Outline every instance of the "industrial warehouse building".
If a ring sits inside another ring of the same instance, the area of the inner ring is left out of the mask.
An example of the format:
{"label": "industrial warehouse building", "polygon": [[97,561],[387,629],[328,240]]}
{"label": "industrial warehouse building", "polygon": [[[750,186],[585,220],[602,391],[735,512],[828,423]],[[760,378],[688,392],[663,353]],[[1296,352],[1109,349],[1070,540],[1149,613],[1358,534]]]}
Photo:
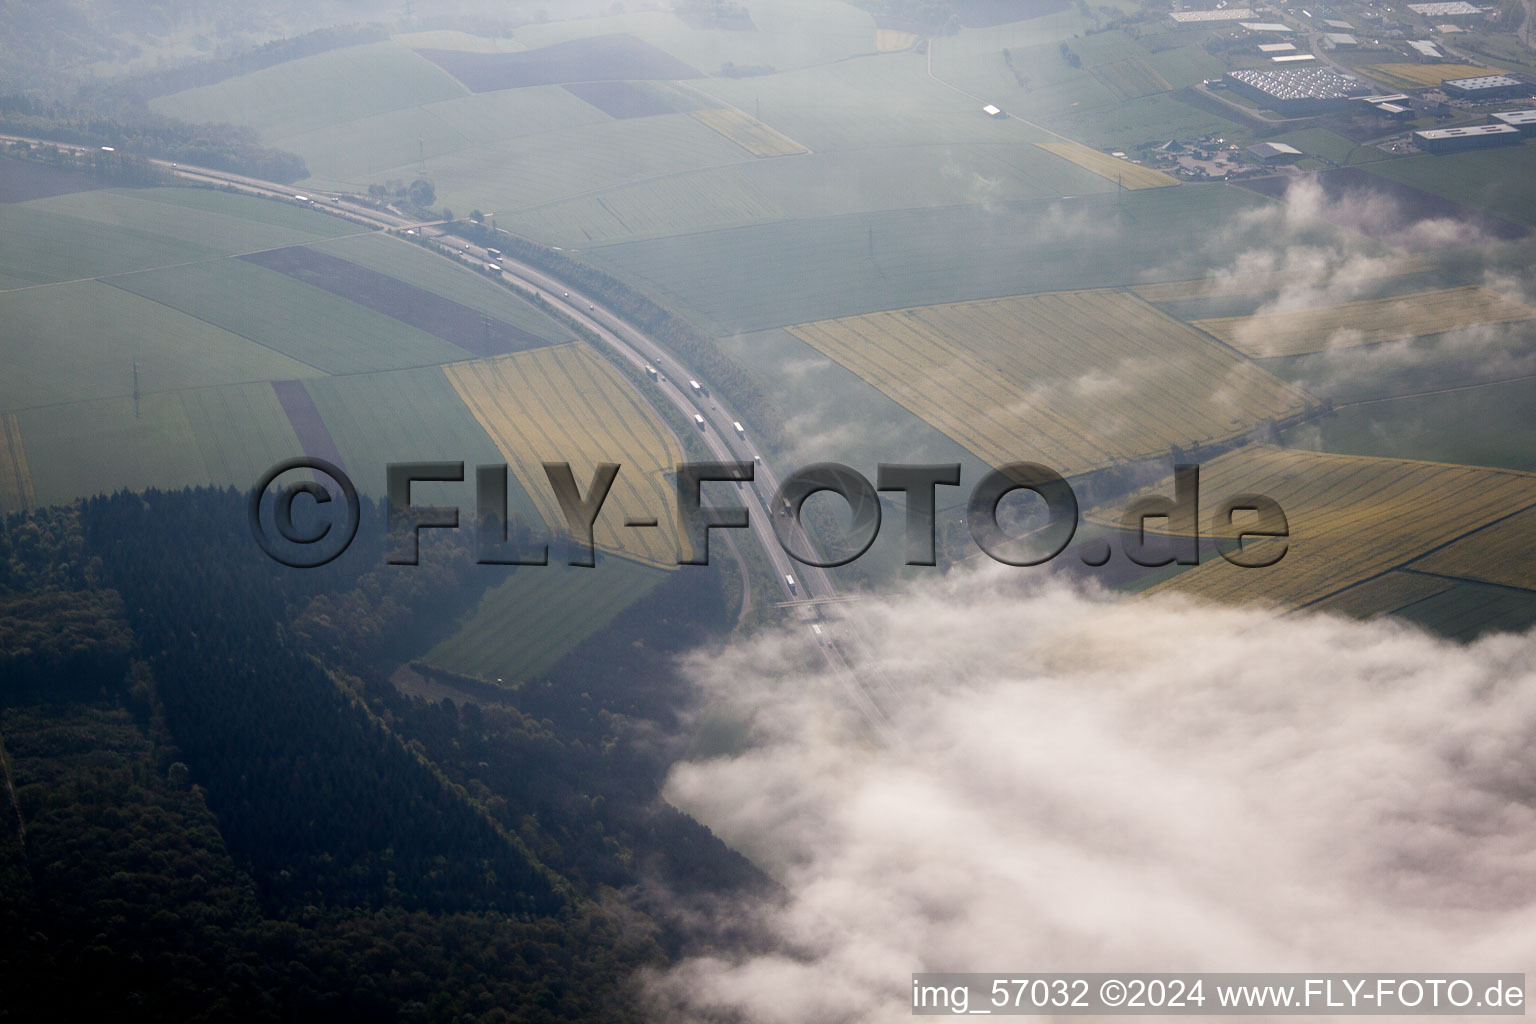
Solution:
{"label": "industrial warehouse building", "polygon": [[1517,129],[1523,137],[1531,137],[1536,136],[1536,108],[1523,110],[1500,112],[1489,114],[1488,123],[1509,125]]}
{"label": "industrial warehouse building", "polygon": [[1334,112],[1348,109],[1353,97],[1367,93],[1369,89],[1354,78],[1337,73],[1326,67],[1310,67],[1268,71],[1242,69],[1226,73],[1223,80],[1232,91],[1280,113],[1288,115],[1307,115]]}
{"label": "industrial warehouse building", "polygon": [[1484,15],[1484,9],[1459,0],[1452,2],[1410,4],[1406,5],[1410,10],[1425,17],[1434,18],[1476,18]]}
{"label": "industrial warehouse building", "polygon": [[1449,96],[1465,99],[1479,100],[1501,98],[1523,94],[1529,91],[1529,85],[1517,78],[1506,75],[1492,75],[1472,78],[1449,80],[1443,82],[1441,88]]}
{"label": "industrial warehouse building", "polygon": [[1257,159],[1265,163],[1279,163],[1292,162],[1301,158],[1304,154],[1298,149],[1285,143],[1271,142],[1263,142],[1248,148],[1248,152]]}
{"label": "industrial warehouse building", "polygon": [[1427,152],[1439,154],[1518,143],[1522,137],[1520,130],[1515,126],[1504,124],[1488,124],[1452,128],[1415,131],[1413,137],[1416,145]]}

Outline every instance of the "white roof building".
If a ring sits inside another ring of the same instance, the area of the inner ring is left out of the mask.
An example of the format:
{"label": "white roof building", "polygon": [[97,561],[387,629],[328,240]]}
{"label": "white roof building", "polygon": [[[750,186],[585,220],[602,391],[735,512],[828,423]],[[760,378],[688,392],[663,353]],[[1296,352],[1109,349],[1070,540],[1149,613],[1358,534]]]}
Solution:
{"label": "white roof building", "polygon": [[1483,9],[1462,0],[1451,0],[1451,2],[1443,2],[1408,4],[1408,8],[1418,14],[1428,17],[1464,17],[1480,15],[1484,13]]}
{"label": "white roof building", "polygon": [[1233,8],[1221,10],[1189,11],[1172,12],[1170,18],[1177,23],[1182,24],[1228,21],[1239,21],[1255,18],[1255,11],[1245,8]]}

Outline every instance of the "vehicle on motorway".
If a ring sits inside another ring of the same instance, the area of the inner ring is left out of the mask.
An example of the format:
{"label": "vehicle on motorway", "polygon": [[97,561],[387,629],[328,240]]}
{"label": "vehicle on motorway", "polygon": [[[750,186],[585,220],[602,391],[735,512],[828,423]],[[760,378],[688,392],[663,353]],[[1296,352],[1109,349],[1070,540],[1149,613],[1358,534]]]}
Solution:
{"label": "vehicle on motorway", "polygon": [[785,574],[785,579],[787,587],[790,593],[793,594],[797,593],[797,587],[796,582],[793,576],[789,574]]}
{"label": "vehicle on motorway", "polygon": [[696,425],[700,431],[706,431],[706,423],[701,414],[695,414],[694,418]]}
{"label": "vehicle on motorway", "polygon": [[744,438],[745,436],[744,426],[738,421],[733,421],[733,427],[738,436]]}

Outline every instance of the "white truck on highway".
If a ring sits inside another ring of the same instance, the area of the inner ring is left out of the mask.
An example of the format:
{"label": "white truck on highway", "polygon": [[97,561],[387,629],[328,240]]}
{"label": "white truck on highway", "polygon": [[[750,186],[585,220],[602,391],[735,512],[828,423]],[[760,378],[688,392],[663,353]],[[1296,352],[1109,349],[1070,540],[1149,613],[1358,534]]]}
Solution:
{"label": "white truck on highway", "polygon": [[794,595],[797,591],[795,578],[792,575],[786,574],[785,577],[787,587],[790,593]]}
{"label": "white truck on highway", "polygon": [[694,418],[695,424],[700,431],[706,431],[706,423],[702,415],[695,413]]}
{"label": "white truck on highway", "polygon": [[738,436],[744,438],[745,436],[744,426],[738,421],[733,421],[733,427]]}

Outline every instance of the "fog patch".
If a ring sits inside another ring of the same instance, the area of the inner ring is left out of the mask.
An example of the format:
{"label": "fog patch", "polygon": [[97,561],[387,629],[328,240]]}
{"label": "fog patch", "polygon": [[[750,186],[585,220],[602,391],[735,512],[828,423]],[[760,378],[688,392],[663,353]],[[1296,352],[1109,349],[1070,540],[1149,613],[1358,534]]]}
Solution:
{"label": "fog patch", "polygon": [[656,1020],[879,1021],[906,1019],[908,975],[914,971],[1047,970],[1526,970],[1536,942],[1536,636],[1495,636],[1463,648],[1396,624],[1200,607],[1172,598],[1117,601],[1027,572],[990,567],[938,576],[901,595],[847,605],[868,648],[865,678],[879,681],[895,739],[876,743],[801,625],[691,656],[684,666],[715,716],[737,721],[745,738],[733,753],[675,764],[664,793],[775,877],[787,891],[781,902],[735,907],[733,923],[757,933],[756,952],[689,957],[646,981]]}

